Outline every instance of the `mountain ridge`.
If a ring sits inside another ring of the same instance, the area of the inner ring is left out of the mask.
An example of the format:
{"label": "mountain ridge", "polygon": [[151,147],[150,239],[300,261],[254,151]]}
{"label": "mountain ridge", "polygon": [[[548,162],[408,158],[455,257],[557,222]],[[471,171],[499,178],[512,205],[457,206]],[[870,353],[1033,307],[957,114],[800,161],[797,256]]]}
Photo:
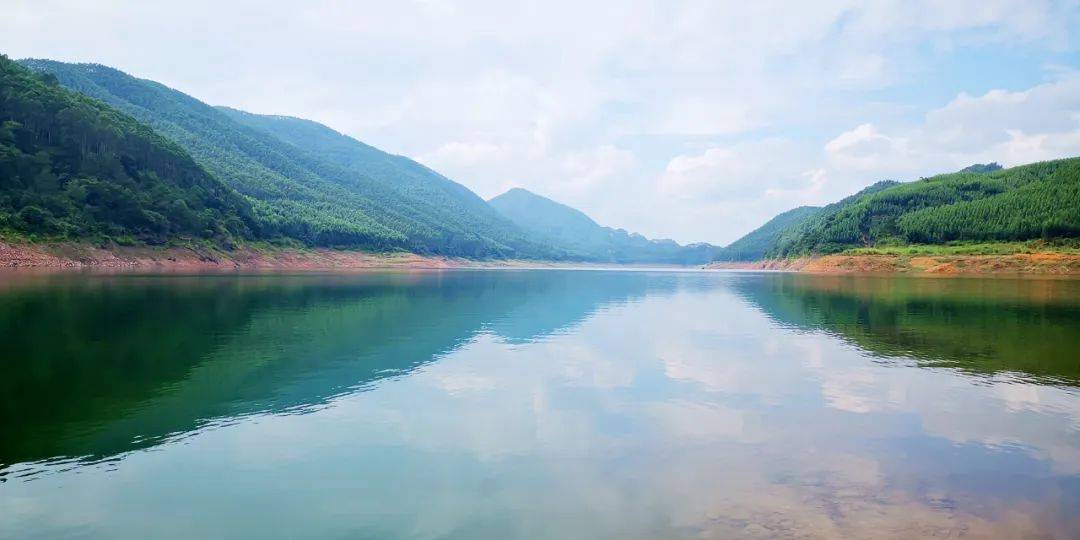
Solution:
{"label": "mountain ridge", "polygon": [[603,262],[630,263],[699,264],[710,262],[716,247],[703,243],[681,245],[670,239],[651,240],[639,234],[600,225],[582,211],[517,186],[491,199],[487,202],[520,227],[550,241],[565,250],[570,258]]}
{"label": "mountain ridge", "polygon": [[[27,59],[20,62],[36,70],[51,73],[65,86],[110,104],[177,142],[210,172],[247,197],[268,232],[298,239],[313,246],[335,246],[377,250],[396,249],[440,255],[483,257],[559,258],[558,253],[538,244],[493,211],[471,203],[472,212],[460,212],[444,203],[447,197],[414,197],[387,182],[327,160],[258,126],[237,121],[233,115],[156,82],[137,78],[101,64],[69,64],[46,60]],[[455,183],[458,197],[476,196]],[[453,182],[438,175],[427,180],[440,183]]]}
{"label": "mountain ridge", "polygon": [[[1005,168],[995,163],[973,165],[955,173],[946,173],[909,182],[881,181],[839,201],[825,206],[798,221],[788,224],[778,233],[773,230],[764,250],[758,249],[759,260],[837,253],[851,248],[913,244],[943,244],[951,242],[991,242],[1080,237],[1080,158],[1066,158]],[[751,242],[778,217],[728,246]],[[748,259],[724,259],[725,247],[717,261]]]}

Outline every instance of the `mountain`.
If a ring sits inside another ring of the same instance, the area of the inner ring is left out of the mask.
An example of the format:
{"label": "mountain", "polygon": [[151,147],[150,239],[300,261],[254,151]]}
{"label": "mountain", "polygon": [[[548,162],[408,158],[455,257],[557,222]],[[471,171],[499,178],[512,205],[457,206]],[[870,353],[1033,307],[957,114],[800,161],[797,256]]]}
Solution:
{"label": "mountain", "polygon": [[457,256],[545,258],[559,257],[558,253],[538,243],[486,205],[473,192],[412,161],[378,151],[313,122],[281,117],[266,117],[212,107],[192,97],[158,83],[136,78],[106,66],[30,59],[21,63],[35,70],[53,75],[62,85],[112,105],[169,138],[188,151],[201,166],[248,199],[265,234],[299,239],[310,245],[379,249],[404,249],[416,252]]}
{"label": "mountain", "polygon": [[786,232],[769,255],[776,256],[834,252],[853,247],[893,243],[919,243],[934,244],[952,241],[1004,241],[1075,236],[1080,235],[1080,159],[1075,158],[1032,164],[984,173],[962,172],[941,175],[860,193],[829,212],[824,211],[801,226]]}
{"label": "mountain", "polygon": [[551,239],[561,244],[573,247],[586,252],[594,252],[608,244],[612,231],[601,226],[586,215],[578,210],[520,188],[514,188],[488,201],[492,207],[521,227]]}
{"label": "mountain", "polygon": [[715,257],[714,261],[755,261],[763,259],[768,251],[775,245],[779,237],[787,230],[799,225],[818,213],[823,208],[819,207],[803,206],[781,213],[763,225],[720,250]]}
{"label": "mountain", "polygon": [[217,108],[238,123],[267,132],[284,141],[324,160],[387,186],[403,199],[431,203],[424,209],[430,220],[445,225],[450,225],[460,231],[471,231],[504,244],[535,251],[543,250],[544,246],[529,245],[519,229],[472,191],[425,166],[406,157],[390,154],[345,135],[317,122],[288,116],[260,115],[224,107]]}
{"label": "mountain", "polygon": [[569,258],[601,262],[634,263],[699,264],[710,261],[716,248],[708,244],[694,244],[682,246],[671,240],[650,240],[639,234],[601,226],[580,211],[521,188],[514,188],[488,201],[490,205],[523,229],[566,251]]}
{"label": "mountain", "polygon": [[203,169],[189,154],[172,142],[114,108],[61,87],[54,76],[35,73],[0,55],[0,228],[22,233],[57,238],[93,238],[158,243],[179,237],[206,238],[225,243],[236,237],[250,237],[257,229],[250,204]]}
{"label": "mountain", "polygon": [[838,219],[843,219],[849,209],[874,194],[899,185],[901,183],[893,180],[881,180],[854,194],[822,208],[806,219],[796,223],[780,232],[775,242],[766,252],[766,257],[770,258],[812,252],[837,251],[835,246],[823,245],[822,239],[833,238],[822,232],[834,226]]}
{"label": "mountain", "polygon": [[902,244],[940,244],[956,241],[1015,241],[1075,237],[1080,236],[1080,158],[1070,158],[1003,169],[995,163],[974,165],[956,173],[944,174],[911,182],[882,181],[838,202],[814,211],[797,209],[784,213],[721,251],[716,260],[736,260],[778,258],[811,254],[833,253],[856,247]]}

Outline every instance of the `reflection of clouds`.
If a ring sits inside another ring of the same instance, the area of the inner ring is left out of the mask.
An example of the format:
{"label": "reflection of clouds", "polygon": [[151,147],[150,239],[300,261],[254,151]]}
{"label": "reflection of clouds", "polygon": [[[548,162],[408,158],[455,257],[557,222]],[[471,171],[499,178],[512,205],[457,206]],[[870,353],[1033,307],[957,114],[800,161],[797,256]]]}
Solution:
{"label": "reflection of clouds", "polygon": [[607,389],[631,386],[635,371],[617,355],[607,354],[600,348],[578,344],[554,342],[544,347],[544,356],[550,359],[557,359],[561,370],[560,375],[564,380],[566,385],[601,389]]}
{"label": "reflection of clouds", "polygon": [[913,414],[919,419],[925,435],[941,437],[955,443],[975,443],[991,448],[1009,445],[1025,447],[1033,457],[1050,460],[1054,469],[1062,473],[1080,473],[1080,405],[1074,390],[1020,382],[1004,377],[975,379],[950,369],[900,368],[871,364],[856,351],[821,340],[820,344],[834,349],[827,354],[829,361],[816,371],[816,378],[820,379],[822,396],[830,407],[853,413],[878,413]]}
{"label": "reflection of clouds", "polygon": [[830,376],[823,381],[821,391],[828,405],[839,410],[857,413],[864,413],[882,410],[882,396],[877,395],[875,384],[876,378],[870,369],[854,369]]}
{"label": "reflection of clouds", "polygon": [[686,402],[660,402],[647,407],[646,416],[651,418],[660,434],[673,440],[687,439],[726,440],[749,443],[754,441],[759,422],[755,421],[754,414],[725,407]]}
{"label": "reflection of clouds", "polygon": [[491,377],[477,374],[478,373],[449,373],[438,377],[435,382],[437,386],[450,394],[456,394],[465,392],[491,390],[496,388],[497,381]]}
{"label": "reflection of clouds", "polygon": [[[134,456],[116,474],[116,482],[90,484],[82,497],[69,499],[74,516],[102,507],[101,516],[155,497],[139,477],[172,469],[176,491],[198,492],[200,480],[217,477],[237,480],[204,496],[225,511],[251,491],[276,494],[260,502],[261,511],[297,528],[335,522],[344,516],[385,527],[368,536],[470,536],[597,537],[644,538],[806,537],[900,538],[965,535],[1009,538],[1051,532],[1050,523],[1061,518],[1046,509],[1043,486],[1057,489],[1049,472],[1036,464],[1015,473],[1028,489],[1009,494],[954,483],[955,477],[987,475],[987,469],[965,469],[966,458],[984,459],[1002,445],[1013,444],[1013,460],[1045,460],[1056,474],[1080,473],[1077,398],[1063,389],[972,378],[951,370],[879,365],[832,335],[783,331],[721,286],[658,296],[596,312],[573,329],[541,341],[513,344],[484,333],[435,363],[362,392],[336,398],[328,407],[305,415],[267,416],[199,435],[186,444]],[[17,487],[28,492],[5,500],[19,506],[20,520],[43,518],[49,509],[34,506],[34,493],[55,488],[56,475]],[[944,465],[929,463],[936,455],[917,444],[945,446],[961,458]],[[161,518],[155,526],[185,530],[184,514],[144,512]],[[210,508],[208,519],[228,524],[242,518]],[[202,479],[183,476],[190,470],[204,471]],[[294,529],[269,529],[283,536]]]}
{"label": "reflection of clouds", "polygon": [[[492,463],[511,449],[534,456],[534,465],[565,487],[561,491],[611,512],[592,515],[602,530],[637,530],[632,522],[664,518],[674,530],[693,536],[903,537],[977,532],[988,537],[1037,532],[1042,525],[1018,510],[993,521],[958,509],[947,491],[924,496],[888,486],[887,475],[903,470],[903,464],[884,465],[876,453],[843,447],[849,439],[870,435],[889,437],[890,416],[916,414],[930,435],[990,445],[1000,441],[971,418],[999,419],[992,411],[1005,404],[991,390],[950,371],[887,367],[868,362],[857,350],[829,336],[817,334],[787,335],[778,340],[759,313],[736,309],[718,310],[715,306],[731,304],[725,294],[712,293],[645,300],[638,305],[596,314],[574,334],[517,348],[511,360],[498,342],[477,344],[492,350],[460,351],[463,356],[500,359],[469,368],[492,376],[500,397],[498,418],[510,424],[493,437],[486,422],[464,427],[452,441]],[[815,386],[824,405],[839,412],[881,416],[876,432],[861,423],[844,429],[828,416],[793,424],[767,407],[816,407],[804,401]],[[667,381],[692,384],[673,399],[662,391],[653,398],[623,394],[628,389],[642,390],[640,377],[658,365]],[[1046,442],[1047,425],[1036,422],[1025,440]],[[463,418],[486,418],[486,413],[465,408],[452,413]],[[623,432],[608,425],[628,424],[647,431]],[[448,441],[442,435],[426,443],[436,448]],[[975,432],[966,435],[956,430],[957,421]],[[433,372],[455,366],[450,362],[428,368]],[[626,468],[612,468],[610,459],[627,462]],[[476,407],[492,407],[487,400]],[[416,432],[431,435],[427,427]]]}
{"label": "reflection of clouds", "polygon": [[731,362],[731,357],[721,358],[713,357],[713,361],[704,361],[687,347],[680,351],[672,351],[664,354],[663,359],[666,377],[675,380],[692,381],[700,384],[710,391],[719,392],[734,392],[744,387],[745,379],[739,368],[744,364],[740,362]]}

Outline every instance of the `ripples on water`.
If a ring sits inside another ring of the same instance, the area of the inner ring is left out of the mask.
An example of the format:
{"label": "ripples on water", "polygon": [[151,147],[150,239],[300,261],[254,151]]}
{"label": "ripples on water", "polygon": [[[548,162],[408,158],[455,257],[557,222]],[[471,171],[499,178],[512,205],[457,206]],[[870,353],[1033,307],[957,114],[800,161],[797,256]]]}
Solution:
{"label": "ripples on water", "polygon": [[1080,537],[1080,281],[823,277],[781,274],[582,271],[456,271],[344,275],[272,276],[7,276],[0,279],[0,396],[0,537],[370,537],[376,538],[760,537]]}

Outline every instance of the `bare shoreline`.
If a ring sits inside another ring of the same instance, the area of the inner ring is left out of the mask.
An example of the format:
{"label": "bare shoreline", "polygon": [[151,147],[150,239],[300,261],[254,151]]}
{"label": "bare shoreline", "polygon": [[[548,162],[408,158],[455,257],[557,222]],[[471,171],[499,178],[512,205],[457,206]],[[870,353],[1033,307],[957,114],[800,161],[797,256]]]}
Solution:
{"label": "bare shoreline", "polygon": [[243,247],[230,250],[200,247],[111,246],[107,248],[79,242],[25,243],[0,241],[0,268],[55,270],[130,271],[151,272],[320,271],[479,269],[541,269],[545,268],[590,269],[734,270],[791,272],[815,274],[861,274],[938,276],[987,275],[1080,276],[1080,254],[1050,251],[1001,255],[927,255],[923,256],[843,254],[750,262],[722,263],[694,266],[518,260],[483,260],[404,253],[385,253],[319,248]]}
{"label": "bare shoreline", "polygon": [[577,269],[665,269],[678,270],[701,269],[701,266],[688,266],[653,264],[631,264],[495,259],[483,260],[397,252],[387,253],[319,248],[242,247],[231,250],[196,247],[114,246],[106,248],[78,242],[34,243],[0,242],[0,268],[17,269],[160,272],[294,271],[299,272],[385,270],[399,269],[424,270],[459,269],[533,269],[554,268]]}
{"label": "bare shoreline", "polygon": [[888,254],[875,255],[865,254],[842,254],[749,262],[713,263],[705,266],[709,269],[766,270],[820,274],[857,274],[955,276],[990,275],[1080,276],[1080,254],[1052,251],[995,255],[928,255],[912,256]]}

